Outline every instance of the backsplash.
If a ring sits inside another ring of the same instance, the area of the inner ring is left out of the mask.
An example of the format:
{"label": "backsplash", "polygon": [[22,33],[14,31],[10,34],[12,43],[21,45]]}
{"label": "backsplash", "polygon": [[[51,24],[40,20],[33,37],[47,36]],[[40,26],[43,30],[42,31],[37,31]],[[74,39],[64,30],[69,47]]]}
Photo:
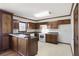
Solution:
{"label": "backsplash", "polygon": [[[27,29],[27,32],[41,32],[43,31],[40,29]],[[47,29],[46,31],[48,31],[46,32],[45,31],[45,29],[43,32],[47,33],[48,32],[53,32],[58,32],[58,29]]]}

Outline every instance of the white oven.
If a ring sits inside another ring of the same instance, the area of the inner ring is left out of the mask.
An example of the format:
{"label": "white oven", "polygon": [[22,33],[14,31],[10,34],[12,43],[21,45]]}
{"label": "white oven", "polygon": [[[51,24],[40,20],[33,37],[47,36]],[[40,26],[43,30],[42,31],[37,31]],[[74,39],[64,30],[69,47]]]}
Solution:
{"label": "white oven", "polygon": [[39,41],[42,42],[46,42],[46,38],[45,33],[39,33]]}

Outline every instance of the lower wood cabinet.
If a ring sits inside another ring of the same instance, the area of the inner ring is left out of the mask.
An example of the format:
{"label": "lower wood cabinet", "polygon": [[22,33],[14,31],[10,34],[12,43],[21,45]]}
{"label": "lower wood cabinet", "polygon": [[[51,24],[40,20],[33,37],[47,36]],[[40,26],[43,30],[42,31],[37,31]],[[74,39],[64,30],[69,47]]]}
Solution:
{"label": "lower wood cabinet", "polygon": [[28,51],[28,55],[33,56],[37,54],[38,48],[38,42],[37,38],[33,38],[35,39],[30,39],[28,45],[28,49],[29,47]]}
{"label": "lower wood cabinet", "polygon": [[0,37],[0,50],[4,50],[9,48],[9,42],[10,44],[9,39],[9,35],[7,34],[1,34]]}
{"label": "lower wood cabinet", "polygon": [[11,45],[12,49],[18,53],[19,55],[26,56],[33,56],[37,54],[38,48],[38,42],[37,38],[23,38],[12,36]]}
{"label": "lower wood cabinet", "polygon": [[14,51],[17,51],[18,47],[18,38],[13,36],[12,38],[11,47]]}
{"label": "lower wood cabinet", "polygon": [[2,49],[8,49],[9,47],[9,35],[5,34],[4,36],[3,34],[2,41]]}
{"label": "lower wood cabinet", "polygon": [[58,42],[58,35],[48,34],[46,34],[46,42],[50,43],[54,43],[57,44]]}
{"label": "lower wood cabinet", "polygon": [[28,55],[28,51],[26,50],[30,49],[28,47],[28,39],[18,38],[18,53],[21,55]]}

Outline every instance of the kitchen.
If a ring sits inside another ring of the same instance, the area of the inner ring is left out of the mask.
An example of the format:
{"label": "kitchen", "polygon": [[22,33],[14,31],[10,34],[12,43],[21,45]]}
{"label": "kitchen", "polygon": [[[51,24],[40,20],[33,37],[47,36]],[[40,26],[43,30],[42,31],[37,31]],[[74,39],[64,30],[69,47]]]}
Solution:
{"label": "kitchen", "polygon": [[[43,4],[45,3],[31,4],[33,3],[19,4],[20,3],[11,4],[7,3],[9,4],[4,3],[6,4],[0,4],[0,56],[7,56],[11,55],[12,52],[12,56],[47,56],[45,55],[51,56],[58,55],[58,56],[62,55],[67,56],[73,56],[74,54],[74,50],[73,46],[74,44],[73,37],[73,33],[72,22],[71,18],[72,20],[71,14],[75,8],[74,7],[78,4],[74,3],[68,3],[60,4],[54,3],[56,4],[51,3]],[[50,49],[51,50],[53,50],[53,52],[51,51],[50,53],[48,53]],[[56,52],[57,51],[60,53],[56,54]],[[23,8],[18,7],[19,5]],[[58,49],[58,50],[55,49],[59,48]],[[43,11],[45,12],[40,12]],[[34,13],[34,17],[33,15]],[[48,50],[46,50],[47,48]],[[11,7],[8,7],[9,6]],[[45,7],[46,6],[48,7]],[[26,7],[28,8],[25,8]],[[60,8],[57,8],[58,7]],[[52,52],[52,55],[51,53]]]}

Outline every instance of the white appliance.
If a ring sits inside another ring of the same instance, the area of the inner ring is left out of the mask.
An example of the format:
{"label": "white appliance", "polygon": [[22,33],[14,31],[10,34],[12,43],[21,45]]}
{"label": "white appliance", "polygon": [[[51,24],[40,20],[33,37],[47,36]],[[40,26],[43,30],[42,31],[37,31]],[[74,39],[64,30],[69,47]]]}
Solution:
{"label": "white appliance", "polygon": [[42,42],[46,42],[46,38],[45,33],[39,33],[39,41]]}

